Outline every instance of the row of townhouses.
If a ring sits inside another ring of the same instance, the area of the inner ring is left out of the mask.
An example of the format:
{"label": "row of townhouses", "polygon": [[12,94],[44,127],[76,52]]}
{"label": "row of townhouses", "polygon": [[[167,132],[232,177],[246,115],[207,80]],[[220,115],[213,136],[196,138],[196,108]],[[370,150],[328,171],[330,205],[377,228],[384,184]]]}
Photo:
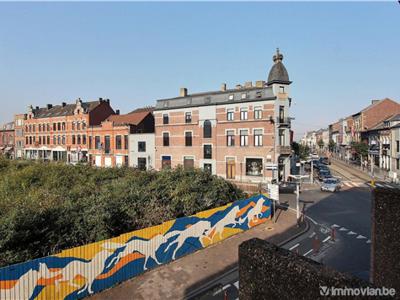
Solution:
{"label": "row of townhouses", "polygon": [[129,166],[145,169],[159,169],[174,167],[181,165],[185,168],[203,168],[214,174],[231,180],[249,182],[260,182],[274,179],[285,180],[290,173],[291,140],[293,135],[289,113],[291,103],[288,72],[282,62],[284,56],[278,51],[273,57],[274,63],[269,73],[267,81],[247,82],[229,90],[225,83],[216,91],[190,94],[186,88],[181,88],[178,97],[157,100],[155,107],[140,108],[123,115],[113,109],[109,100],[100,98],[96,101],[85,102],[79,98],[74,103],[48,104],[44,107],[30,106],[26,113],[16,115],[13,122],[0,130],[1,138],[0,150],[9,157],[67,162],[73,164],[80,162],[100,167]]}
{"label": "row of townhouses", "polygon": [[400,104],[390,99],[386,98],[381,100],[372,100],[370,105],[358,112],[347,117],[339,119],[338,121],[328,126],[328,128],[306,133],[301,142],[313,148],[318,149],[319,140],[323,139],[326,146],[326,136],[328,136],[328,142],[335,146],[332,149],[340,158],[348,160],[355,157],[355,152],[353,147],[354,143],[365,143],[368,147],[368,153],[367,157],[359,157],[361,164],[368,165],[373,172],[382,172],[394,181],[398,182],[400,177]]}

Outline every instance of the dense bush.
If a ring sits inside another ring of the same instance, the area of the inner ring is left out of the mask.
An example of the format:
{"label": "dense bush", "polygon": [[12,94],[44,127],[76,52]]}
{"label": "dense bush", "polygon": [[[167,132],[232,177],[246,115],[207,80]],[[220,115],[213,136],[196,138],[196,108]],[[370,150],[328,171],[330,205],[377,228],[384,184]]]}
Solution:
{"label": "dense bush", "polygon": [[0,158],[0,266],[11,264],[59,252],[64,249],[116,236],[122,233],[162,223],[164,221],[191,214],[210,208],[220,206],[243,197],[242,192],[229,182],[200,170],[185,171],[181,168],[158,172],[148,172],[127,168],[108,168],[100,169],[82,165],[74,166],[52,163],[42,163],[23,161],[11,161]]}

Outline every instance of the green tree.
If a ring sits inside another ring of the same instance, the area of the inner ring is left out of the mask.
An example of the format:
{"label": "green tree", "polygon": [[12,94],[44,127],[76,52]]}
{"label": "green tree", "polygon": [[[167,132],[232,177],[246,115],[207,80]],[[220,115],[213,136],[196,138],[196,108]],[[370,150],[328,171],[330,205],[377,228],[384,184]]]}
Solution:
{"label": "green tree", "polygon": [[366,158],[368,155],[368,146],[366,143],[360,142],[353,142],[352,141],[351,146],[355,154],[361,159]]}
{"label": "green tree", "polygon": [[336,147],[336,143],[331,139],[330,140],[328,146],[330,152],[333,152],[334,151]]}
{"label": "green tree", "polygon": [[309,157],[310,153],[310,149],[308,145],[299,145],[299,156],[301,160],[305,160]]}
{"label": "green tree", "polygon": [[324,145],[324,141],[321,139],[319,139],[318,143],[317,143],[319,148],[322,149],[323,149]]}
{"label": "green tree", "polygon": [[300,152],[300,147],[299,143],[295,142],[292,142],[292,146],[291,144],[292,150],[293,150],[295,155],[298,156],[299,156]]}

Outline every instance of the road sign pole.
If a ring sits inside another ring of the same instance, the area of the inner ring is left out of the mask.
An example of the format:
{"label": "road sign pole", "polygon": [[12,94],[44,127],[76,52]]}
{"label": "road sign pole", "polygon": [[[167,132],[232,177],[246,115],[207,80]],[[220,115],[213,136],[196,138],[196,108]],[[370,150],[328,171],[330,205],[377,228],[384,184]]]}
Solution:
{"label": "road sign pole", "polygon": [[310,182],[313,183],[313,161],[311,158],[311,171]]}
{"label": "road sign pole", "polygon": [[297,181],[296,188],[296,207],[297,223],[299,224],[300,215],[299,200],[299,184]]}

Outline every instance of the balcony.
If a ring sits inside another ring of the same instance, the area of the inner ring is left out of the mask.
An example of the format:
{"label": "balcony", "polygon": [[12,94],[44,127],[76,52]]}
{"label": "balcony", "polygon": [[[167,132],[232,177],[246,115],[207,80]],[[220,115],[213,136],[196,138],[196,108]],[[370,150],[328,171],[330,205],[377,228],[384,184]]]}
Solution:
{"label": "balcony", "polygon": [[278,126],[283,126],[281,127],[285,126],[290,127],[291,125],[291,118],[287,117],[277,117],[276,120],[276,122]]}
{"label": "balcony", "polygon": [[277,148],[279,154],[282,155],[290,155],[291,153],[291,146],[285,146],[279,145]]}

